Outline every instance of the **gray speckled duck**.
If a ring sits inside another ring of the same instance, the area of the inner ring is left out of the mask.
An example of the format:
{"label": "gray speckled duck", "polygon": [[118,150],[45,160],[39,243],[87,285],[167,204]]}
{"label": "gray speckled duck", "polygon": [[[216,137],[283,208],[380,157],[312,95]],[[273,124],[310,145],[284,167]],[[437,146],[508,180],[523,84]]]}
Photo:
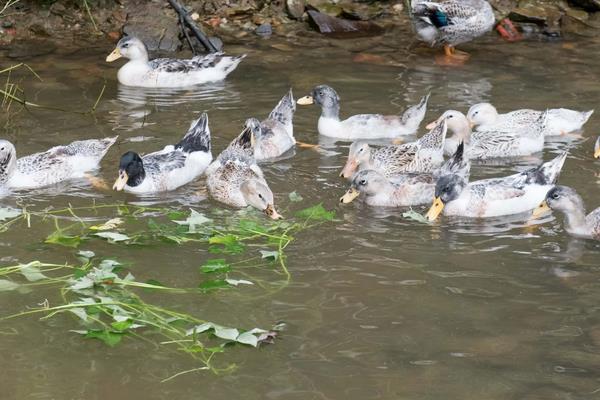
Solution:
{"label": "gray speckled duck", "polygon": [[275,209],[273,193],[265,179],[262,171],[252,156],[251,132],[247,127],[217,158],[206,170],[208,191],[214,199],[218,201],[234,207],[244,207],[251,206],[263,212],[272,219],[281,219],[282,217]]}

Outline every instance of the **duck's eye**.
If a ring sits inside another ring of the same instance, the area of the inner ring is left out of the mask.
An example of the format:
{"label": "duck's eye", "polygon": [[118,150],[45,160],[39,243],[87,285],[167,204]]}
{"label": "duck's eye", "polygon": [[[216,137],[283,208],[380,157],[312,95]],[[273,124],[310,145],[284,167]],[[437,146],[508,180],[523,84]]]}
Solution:
{"label": "duck's eye", "polygon": [[451,188],[449,186],[445,186],[447,187],[444,187],[442,191],[445,193],[446,193],[450,192]]}
{"label": "duck's eye", "polygon": [[367,183],[366,179],[363,179],[359,181],[360,185],[366,185]]}
{"label": "duck's eye", "polygon": [[476,111],[472,114],[475,115],[476,115],[480,112],[478,111]]}
{"label": "duck's eye", "polygon": [[5,149],[3,146],[1,149],[0,147],[0,151],[4,151]]}
{"label": "duck's eye", "polygon": [[449,119],[453,118],[453,115],[449,115],[448,114],[447,119]]}
{"label": "duck's eye", "polygon": [[554,193],[553,195],[552,193],[552,198],[554,199],[558,199],[560,197],[558,193]]}
{"label": "duck's eye", "polygon": [[125,48],[129,47],[129,43],[123,43],[121,47]]}
{"label": "duck's eye", "polygon": [[263,195],[259,193],[258,196],[261,200],[264,200]]}

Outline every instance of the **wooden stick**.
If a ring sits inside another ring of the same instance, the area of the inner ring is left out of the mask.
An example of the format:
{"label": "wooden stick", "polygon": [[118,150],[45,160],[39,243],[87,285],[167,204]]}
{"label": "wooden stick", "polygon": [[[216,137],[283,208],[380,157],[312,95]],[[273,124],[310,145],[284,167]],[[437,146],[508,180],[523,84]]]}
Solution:
{"label": "wooden stick", "polygon": [[209,52],[213,53],[218,51],[201,29],[196,24],[192,19],[189,14],[185,7],[180,4],[177,0],[167,0],[170,4],[176,11],[189,27],[195,36]]}

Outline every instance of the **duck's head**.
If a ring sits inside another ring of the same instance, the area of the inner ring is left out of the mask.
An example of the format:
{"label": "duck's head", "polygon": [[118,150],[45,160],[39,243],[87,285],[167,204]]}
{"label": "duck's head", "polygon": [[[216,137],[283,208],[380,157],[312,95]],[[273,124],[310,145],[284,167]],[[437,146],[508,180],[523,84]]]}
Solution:
{"label": "duck's head", "polygon": [[257,209],[262,211],[272,219],[278,220],[284,218],[275,210],[273,193],[267,185],[259,180],[255,179],[249,179],[242,183],[241,188],[242,195],[248,204]]}
{"label": "duck's head", "polygon": [[307,105],[316,104],[320,106],[325,109],[335,108],[339,108],[339,103],[340,99],[337,93],[334,89],[329,86],[325,85],[320,85],[315,87],[312,91],[310,95],[298,99],[297,103],[300,105]]}
{"label": "duck's head", "polygon": [[13,166],[16,165],[16,151],[14,145],[10,142],[6,140],[0,140],[0,183],[8,179],[8,175]]}
{"label": "duck's head", "polygon": [[598,159],[599,157],[600,159],[600,135],[595,142],[594,153],[594,158]]}
{"label": "duck's head", "polygon": [[254,146],[256,140],[261,134],[262,133],[260,121],[256,118],[251,117],[253,118],[248,118],[245,122],[245,123],[244,127],[250,131],[251,135],[251,145]]}
{"label": "duck's head", "polygon": [[469,110],[467,114],[467,118],[470,124],[471,128],[482,125],[493,124],[496,120],[498,116],[498,113],[496,109],[492,104],[488,103],[480,103],[472,106]]}
{"label": "duck's head", "polygon": [[142,41],[134,37],[126,36],[119,40],[115,49],[107,56],[106,61],[111,62],[123,57],[127,58],[131,60],[139,60],[148,61],[148,53],[146,47]]}
{"label": "duck's head", "polygon": [[447,175],[440,177],[436,184],[434,202],[426,215],[427,219],[431,222],[437,219],[437,218],[443,210],[446,204],[458,198],[466,186],[467,184],[464,177],[457,174],[450,175]]}
{"label": "duck's head", "polygon": [[440,124],[445,120],[447,124],[447,129],[455,136],[459,139],[465,140],[470,136],[471,132],[471,128],[466,116],[462,112],[454,110],[448,110],[441,115],[437,120],[428,124],[426,128],[431,130]]}
{"label": "duck's head", "polygon": [[564,186],[555,186],[547,192],[545,199],[533,212],[533,217],[537,218],[549,211],[554,210],[560,211],[568,215],[570,214],[584,212],[585,207],[583,201],[574,189]]}
{"label": "duck's head", "polygon": [[122,155],[119,166],[118,177],[113,186],[113,190],[119,191],[123,190],[125,186],[135,187],[142,183],[145,177],[145,172],[142,159],[137,153],[130,151]]}
{"label": "duck's head", "polygon": [[341,177],[348,179],[352,177],[357,170],[361,164],[365,164],[369,161],[371,154],[371,150],[369,144],[361,141],[357,141],[352,143],[350,147],[347,161],[343,169],[340,174]]}
{"label": "duck's head", "polygon": [[361,193],[368,196],[375,195],[383,190],[387,186],[388,182],[384,176],[374,170],[364,170],[356,173],[352,180],[351,186],[340,200],[341,204],[346,204],[350,203],[360,195]]}

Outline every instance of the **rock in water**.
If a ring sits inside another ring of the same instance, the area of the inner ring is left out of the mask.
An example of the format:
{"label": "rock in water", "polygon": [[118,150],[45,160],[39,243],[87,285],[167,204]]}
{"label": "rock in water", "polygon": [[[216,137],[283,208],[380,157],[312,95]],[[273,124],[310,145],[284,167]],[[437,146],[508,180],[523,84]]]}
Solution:
{"label": "rock in water", "polygon": [[590,11],[595,12],[600,11],[600,0],[569,0],[569,4],[570,3],[578,7],[580,7],[586,10],[586,11]]}
{"label": "rock in water", "polygon": [[347,20],[330,16],[313,9],[308,10],[309,21],[320,33],[343,38],[348,37],[371,36],[379,35],[383,33],[383,28],[376,24],[370,21],[361,21]]}
{"label": "rock in water", "polygon": [[255,33],[260,36],[270,36],[272,33],[272,27],[270,23],[264,23],[262,24],[256,28]]}
{"label": "rock in water", "polygon": [[305,0],[286,0],[286,5],[287,11],[291,18],[299,20],[302,19],[305,9]]}

